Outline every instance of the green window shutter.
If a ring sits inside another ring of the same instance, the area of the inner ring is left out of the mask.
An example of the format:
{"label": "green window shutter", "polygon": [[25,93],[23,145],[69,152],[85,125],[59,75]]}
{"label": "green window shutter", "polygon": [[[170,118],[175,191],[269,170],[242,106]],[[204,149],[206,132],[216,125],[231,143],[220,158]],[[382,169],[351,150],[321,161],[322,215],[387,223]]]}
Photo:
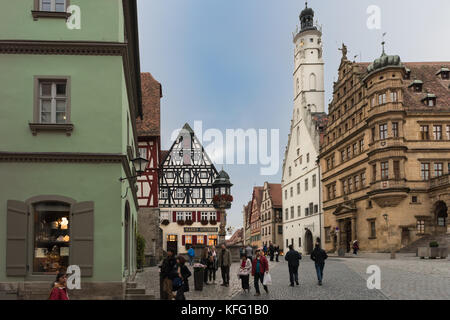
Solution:
{"label": "green window shutter", "polygon": [[81,268],[81,277],[91,277],[93,274],[94,252],[94,202],[83,202],[77,203],[72,206],[71,219],[70,224],[71,244],[70,253],[71,265],[77,265]]}
{"label": "green window shutter", "polygon": [[6,272],[7,276],[25,276],[27,271],[27,230],[28,206],[23,202],[12,200],[7,200],[7,237],[6,260]]}

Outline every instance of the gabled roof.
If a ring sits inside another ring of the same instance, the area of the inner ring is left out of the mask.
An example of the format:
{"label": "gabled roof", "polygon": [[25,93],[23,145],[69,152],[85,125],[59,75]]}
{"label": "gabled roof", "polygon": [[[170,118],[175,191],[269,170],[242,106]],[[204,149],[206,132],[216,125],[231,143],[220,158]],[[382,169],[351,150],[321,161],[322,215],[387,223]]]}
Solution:
{"label": "gabled roof", "polygon": [[138,134],[140,137],[145,136],[160,136],[160,100],[162,97],[162,87],[160,83],[154,79],[150,73],[142,73],[141,76],[142,105],[143,113],[143,119],[137,119],[136,121]]}
{"label": "gabled roof", "polygon": [[268,183],[268,186],[269,196],[272,202],[272,207],[275,208],[281,208],[282,206],[282,191],[281,184],[278,184]]}

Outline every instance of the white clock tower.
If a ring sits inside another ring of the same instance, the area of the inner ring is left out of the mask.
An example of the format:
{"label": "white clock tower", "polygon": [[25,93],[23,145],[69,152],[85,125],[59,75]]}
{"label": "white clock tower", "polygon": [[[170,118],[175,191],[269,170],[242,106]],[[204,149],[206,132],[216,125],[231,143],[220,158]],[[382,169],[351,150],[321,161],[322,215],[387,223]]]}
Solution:
{"label": "white clock tower", "polygon": [[322,39],[322,30],[314,21],[314,11],[306,5],[305,9],[300,14],[300,26],[293,35],[293,41],[295,46],[294,57],[294,101],[293,116],[291,122],[290,131],[283,164],[282,190],[283,204],[283,237],[285,248],[292,244],[296,250],[309,254],[312,250],[317,238],[322,238],[323,218],[322,214],[320,173],[317,161],[321,134],[326,124],[327,118],[324,112],[324,69]]}

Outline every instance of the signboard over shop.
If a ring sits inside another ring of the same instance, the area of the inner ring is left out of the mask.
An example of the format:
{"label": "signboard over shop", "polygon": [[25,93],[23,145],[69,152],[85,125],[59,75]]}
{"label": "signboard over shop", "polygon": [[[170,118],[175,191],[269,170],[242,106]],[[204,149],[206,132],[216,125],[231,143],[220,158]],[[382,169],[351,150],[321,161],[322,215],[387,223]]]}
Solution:
{"label": "signboard over shop", "polygon": [[188,232],[195,233],[213,233],[218,232],[218,228],[216,227],[185,227],[184,230],[185,233],[190,233]]}

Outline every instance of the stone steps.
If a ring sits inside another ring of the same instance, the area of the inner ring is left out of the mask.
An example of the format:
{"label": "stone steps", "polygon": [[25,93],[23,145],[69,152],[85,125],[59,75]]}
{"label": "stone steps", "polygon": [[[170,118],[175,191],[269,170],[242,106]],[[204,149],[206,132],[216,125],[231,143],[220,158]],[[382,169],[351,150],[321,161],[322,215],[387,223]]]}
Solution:
{"label": "stone steps", "polygon": [[441,235],[427,235],[413,242],[407,246],[397,251],[399,253],[416,253],[418,247],[429,247],[429,242],[434,241],[438,242],[440,247],[445,247],[449,245],[450,243],[450,234],[443,234]]}
{"label": "stone steps", "polygon": [[137,282],[127,282],[126,287],[125,296],[125,300],[155,300],[155,296],[154,292],[147,292],[146,288],[142,287],[138,287],[138,286]]}

